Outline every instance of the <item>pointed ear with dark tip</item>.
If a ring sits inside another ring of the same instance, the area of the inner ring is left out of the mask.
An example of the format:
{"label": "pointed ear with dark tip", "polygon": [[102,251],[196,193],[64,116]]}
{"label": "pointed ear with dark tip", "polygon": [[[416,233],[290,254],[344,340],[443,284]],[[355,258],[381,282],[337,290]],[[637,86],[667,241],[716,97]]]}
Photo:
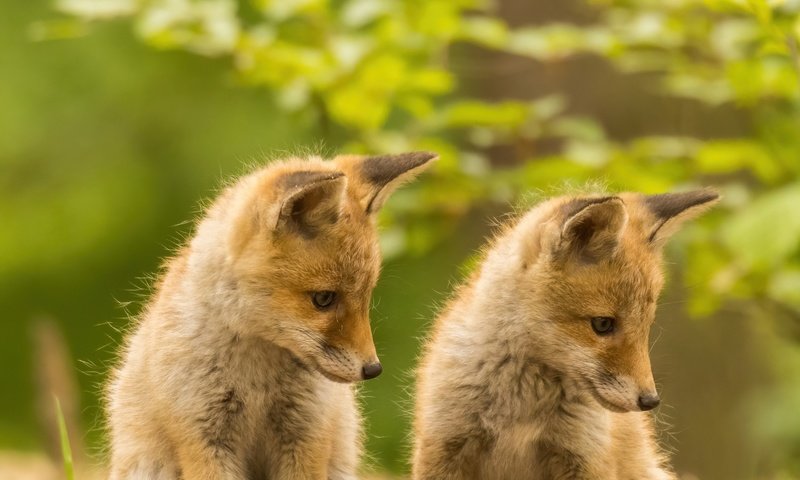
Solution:
{"label": "pointed ear with dark tip", "polygon": [[351,188],[355,191],[364,210],[368,214],[374,214],[381,208],[390,194],[402,184],[416,177],[436,159],[439,155],[429,152],[412,152],[399,154],[363,157],[345,157],[336,160],[352,180]]}
{"label": "pointed ear with dark tip", "polygon": [[283,192],[277,217],[271,227],[276,231],[294,231],[308,237],[313,237],[320,228],[336,222],[341,211],[347,180],[343,172],[326,172],[301,171],[288,174],[278,180],[278,188]]}
{"label": "pointed ear with dark tip", "polygon": [[655,246],[663,246],[667,239],[675,233],[683,223],[700,215],[713,206],[719,199],[719,194],[710,188],[686,192],[644,196],[644,204],[653,216],[652,225],[648,234],[648,240]]}
{"label": "pointed ear with dark tip", "polygon": [[562,207],[565,215],[556,252],[557,256],[563,259],[574,259],[582,263],[595,263],[613,256],[617,250],[622,234],[627,223],[628,217],[623,201],[618,197],[608,197],[581,199],[573,200]]}

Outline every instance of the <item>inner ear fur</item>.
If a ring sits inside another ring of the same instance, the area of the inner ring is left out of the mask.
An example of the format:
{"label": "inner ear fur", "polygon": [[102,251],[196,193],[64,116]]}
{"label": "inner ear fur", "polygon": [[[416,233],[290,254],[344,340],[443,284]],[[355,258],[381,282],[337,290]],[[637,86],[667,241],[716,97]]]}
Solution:
{"label": "inner ear fur", "polygon": [[624,202],[619,197],[610,196],[596,198],[576,199],[569,202],[562,207],[564,218],[556,251],[557,256],[563,260],[573,259],[583,263],[595,263],[613,256],[616,252],[628,219]]}
{"label": "inner ear fur", "polygon": [[719,199],[719,194],[715,190],[707,188],[693,191],[661,194],[644,196],[643,202],[652,216],[651,226],[647,235],[648,242],[656,246],[662,246],[681,226],[685,222],[701,215],[713,206]]}
{"label": "inner ear fur", "polygon": [[343,204],[346,178],[342,172],[334,171],[296,171],[283,174],[276,178],[253,188],[250,195],[239,197],[236,204],[231,207],[234,217],[234,223],[228,234],[229,254],[236,258],[258,232],[279,233],[298,233],[306,237],[313,237],[324,224],[336,222]]}
{"label": "inner ear fur", "polygon": [[430,165],[432,161],[438,158],[437,154],[429,152],[410,152],[398,154],[362,157],[348,156],[336,158],[337,165],[345,171],[351,182],[351,187],[355,192],[364,211],[368,214],[373,214],[380,210],[390,194],[402,184],[414,178]]}
{"label": "inner ear fur", "polygon": [[271,227],[276,231],[295,231],[309,237],[313,237],[319,228],[336,222],[341,212],[347,180],[343,172],[335,171],[320,172],[310,171],[300,171],[287,174],[278,180],[278,188],[281,193],[280,206],[277,217]]}

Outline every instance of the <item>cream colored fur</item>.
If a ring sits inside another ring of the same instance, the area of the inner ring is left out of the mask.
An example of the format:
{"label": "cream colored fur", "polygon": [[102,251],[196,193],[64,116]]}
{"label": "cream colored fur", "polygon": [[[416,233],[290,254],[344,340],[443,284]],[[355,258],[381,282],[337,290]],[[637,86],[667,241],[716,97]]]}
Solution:
{"label": "cream colored fur", "polygon": [[[704,211],[718,196],[709,190],[647,197],[636,193],[609,197],[561,197],[542,203],[498,236],[475,274],[457,293],[436,322],[419,367],[416,404],[413,479],[418,480],[488,479],[497,480],[550,479],[663,480],[675,478],[654,438],[653,423],[649,412],[640,412],[639,396],[656,394],[648,354],[648,334],[655,315],[655,304],[662,282],[659,248],[679,223]],[[615,317],[614,333],[598,335],[591,326],[593,317]]]}
{"label": "cream colored fur", "polygon": [[[380,262],[373,217],[390,191],[422,170],[434,155],[419,153],[378,157],[342,156],[328,162],[318,158],[286,160],[257,171],[230,186],[209,208],[188,245],[166,264],[165,271],[150,301],[125,344],[121,360],[107,389],[108,425],[111,437],[111,479],[207,480],[226,479],[297,479],[340,480],[356,478],[361,450],[361,432],[353,382],[366,377],[363,367],[377,363],[368,317],[371,291],[377,279]],[[336,300],[327,308],[312,303],[313,292],[334,291]]]}

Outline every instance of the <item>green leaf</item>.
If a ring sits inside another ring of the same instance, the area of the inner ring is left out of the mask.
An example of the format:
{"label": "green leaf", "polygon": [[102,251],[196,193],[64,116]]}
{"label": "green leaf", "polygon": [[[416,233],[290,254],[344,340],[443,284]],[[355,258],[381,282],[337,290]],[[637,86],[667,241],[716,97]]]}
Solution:
{"label": "green leaf", "polygon": [[573,140],[580,140],[588,142],[599,142],[605,140],[605,133],[600,125],[594,119],[581,116],[567,116],[555,120],[550,127],[549,133]]}
{"label": "green leaf", "polygon": [[506,49],[513,53],[543,60],[554,60],[563,58],[582,50],[605,50],[612,41],[608,36],[600,35],[598,31],[594,31],[593,41],[597,43],[590,45],[586,39],[586,32],[581,27],[563,24],[552,24],[543,26],[519,28],[510,33]]}
{"label": "green leaf", "polygon": [[721,227],[721,238],[738,262],[749,268],[762,269],[779,267],[789,256],[800,248],[800,215],[796,214],[800,203],[800,182],[795,182],[781,189],[768,192],[745,207]]}
{"label": "green leaf", "polygon": [[305,13],[315,13],[323,12],[328,2],[325,0],[253,0],[253,4],[265,14],[278,20],[284,20],[297,15]]}
{"label": "green leaf", "polygon": [[555,185],[562,185],[565,181],[578,182],[586,181],[594,172],[591,167],[573,162],[563,157],[545,157],[547,158],[531,159],[527,160],[521,169],[513,173],[512,177],[517,179],[525,187],[530,188],[535,186],[540,187],[549,187]]}
{"label": "green leaf", "polygon": [[760,30],[758,25],[750,19],[735,18],[721,20],[713,25],[709,39],[711,48],[721,58],[727,61],[740,59],[746,56],[749,48],[753,43],[757,42],[760,34]]}
{"label": "green leaf", "polygon": [[687,264],[693,266],[684,273],[684,284],[692,286],[692,292],[688,300],[688,311],[692,316],[701,317],[710,315],[719,309],[723,300],[722,294],[730,290],[739,277],[739,273],[734,269],[729,267],[728,258],[719,251],[707,248],[689,248],[685,256]]}
{"label": "green leaf", "polygon": [[769,24],[772,19],[772,10],[770,4],[765,0],[747,0],[750,12],[754,14],[760,23],[765,24]]}
{"label": "green leaf", "polygon": [[781,180],[784,174],[776,159],[767,152],[763,145],[755,141],[741,139],[743,140],[724,140],[710,141],[703,144],[696,154],[696,163],[700,172],[708,174],[729,174],[741,171],[749,171],[755,173],[760,180],[767,184],[776,182]]}
{"label": "green leaf", "polygon": [[448,93],[453,89],[454,81],[452,73],[439,68],[424,68],[409,73],[404,88],[430,94],[441,94]]}
{"label": "green leaf", "polygon": [[236,2],[232,0],[208,0],[194,3],[188,8],[180,2],[153,2],[140,12],[136,24],[137,33],[155,47],[168,49],[175,48],[183,48],[201,55],[214,56],[232,53],[239,39],[240,27]]}
{"label": "green leaf", "polygon": [[88,19],[109,19],[133,14],[137,8],[137,0],[57,0],[55,5],[56,9],[64,13]]}
{"label": "green leaf", "polygon": [[468,41],[494,48],[499,48],[503,46],[507,43],[509,35],[508,28],[502,19],[484,16],[477,16],[464,18],[461,22],[459,39]]}
{"label": "green leaf", "polygon": [[520,102],[510,102],[490,103],[474,100],[465,100],[452,103],[446,110],[444,115],[446,124],[451,127],[460,127],[481,125],[486,126],[495,126],[516,127],[522,125],[528,117],[528,107]]}
{"label": "green leaf", "polygon": [[371,59],[362,66],[353,78],[334,89],[327,94],[326,102],[332,118],[342,124],[364,130],[374,130],[383,125],[392,109],[392,100],[397,90],[404,86],[408,78],[406,61],[401,57],[386,53]]}
{"label": "green leaf", "polygon": [[784,98],[789,99],[798,98],[798,83],[797,74],[789,58],[770,56],[771,57],[753,58],[729,63],[726,68],[726,77],[735,94],[735,98],[742,103],[751,104],[765,99],[776,98]]}
{"label": "green leaf", "polygon": [[794,265],[775,272],[770,281],[767,291],[771,297],[779,302],[789,304],[800,310],[800,266]]}
{"label": "green leaf", "polygon": [[89,25],[86,21],[74,19],[61,19],[57,20],[38,21],[31,24],[28,29],[28,35],[31,40],[36,41],[44,41],[53,40],[72,39],[86,36],[90,31]]}

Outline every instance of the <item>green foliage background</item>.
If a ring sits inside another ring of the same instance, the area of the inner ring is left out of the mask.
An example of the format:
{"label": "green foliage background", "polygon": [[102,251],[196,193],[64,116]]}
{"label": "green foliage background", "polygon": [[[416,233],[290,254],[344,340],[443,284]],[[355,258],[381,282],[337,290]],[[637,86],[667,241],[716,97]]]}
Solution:
{"label": "green foliage background", "polygon": [[[725,196],[719,209],[678,236],[667,254],[675,267],[660,315],[663,340],[655,345],[654,360],[675,410],[660,409],[674,430],[665,441],[677,450],[676,466],[705,478],[800,478],[800,107],[800,0],[602,0],[555,2],[452,0],[60,0],[4,3],[0,15],[0,293],[5,321],[0,353],[7,394],[0,395],[0,444],[35,449],[37,441],[28,321],[39,313],[55,316],[64,328],[81,372],[87,426],[98,424],[97,385],[127,320],[117,302],[139,301],[138,278],[155,271],[159,260],[188,232],[200,198],[211,196],[223,178],[245,171],[245,165],[304,148],[326,152],[391,152],[424,149],[439,152],[442,158],[425,179],[395,194],[382,218],[385,270],[375,297],[375,337],[388,374],[364,386],[370,450],[379,469],[404,471],[412,368],[420,336],[488,230],[490,219],[562,187],[600,181],[612,190],[662,191],[714,184]],[[89,444],[103,444],[97,428],[89,430]]]}

